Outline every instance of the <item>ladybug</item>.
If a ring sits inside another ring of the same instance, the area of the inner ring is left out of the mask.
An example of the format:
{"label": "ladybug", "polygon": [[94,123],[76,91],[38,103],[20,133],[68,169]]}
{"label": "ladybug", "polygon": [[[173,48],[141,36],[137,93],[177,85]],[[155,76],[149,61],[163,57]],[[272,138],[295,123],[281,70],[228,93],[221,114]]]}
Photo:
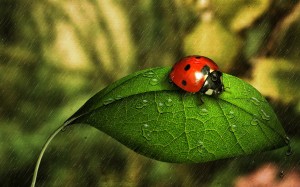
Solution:
{"label": "ladybug", "polygon": [[173,67],[169,76],[170,80],[179,87],[185,91],[194,93],[199,92],[208,95],[218,96],[220,94],[224,91],[224,86],[222,80],[222,73],[219,69],[218,65],[215,62],[208,58],[203,56],[194,55],[185,57],[176,63]]}

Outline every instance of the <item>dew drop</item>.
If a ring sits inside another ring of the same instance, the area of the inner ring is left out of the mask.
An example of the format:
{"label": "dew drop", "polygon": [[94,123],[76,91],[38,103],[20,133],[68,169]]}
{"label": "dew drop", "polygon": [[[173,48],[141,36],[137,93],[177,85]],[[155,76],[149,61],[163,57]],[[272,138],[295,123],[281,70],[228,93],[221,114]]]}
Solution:
{"label": "dew drop", "polygon": [[251,122],[251,125],[255,126],[259,124],[259,123],[258,119],[254,118],[253,118]]}
{"label": "dew drop", "polygon": [[165,104],[162,102],[158,102],[157,105],[157,109],[160,114],[164,113],[164,108]]}
{"label": "dew drop", "polygon": [[290,145],[288,145],[288,150],[286,152],[286,156],[289,156],[293,154],[293,153],[292,149]]}
{"label": "dew drop", "polygon": [[122,97],[121,95],[117,95],[115,98],[115,100],[119,100],[123,98]]}
{"label": "dew drop", "polygon": [[208,110],[206,108],[202,108],[200,111],[200,115],[208,115]]}
{"label": "dew drop", "polygon": [[228,118],[231,119],[235,117],[234,112],[232,111],[230,111],[228,115]]}
{"label": "dew drop", "polygon": [[141,109],[145,106],[143,105],[140,103],[139,102],[136,106],[136,109]]}
{"label": "dew drop", "polygon": [[173,106],[173,102],[171,98],[168,98],[166,102],[165,101],[165,105],[169,107],[172,106]]}
{"label": "dew drop", "polygon": [[260,101],[255,97],[251,97],[251,100],[250,100],[254,105],[259,106],[260,105]]}
{"label": "dew drop", "polygon": [[263,120],[269,121],[270,120],[270,116],[262,109],[261,110],[261,116]]}
{"label": "dew drop", "polygon": [[150,80],[150,85],[154,86],[158,84],[158,82],[159,84],[158,79],[154,78]]}
{"label": "dew drop", "polygon": [[230,129],[228,129],[232,132],[235,132],[237,127],[236,125],[230,125]]}
{"label": "dew drop", "polygon": [[144,73],[143,76],[149,78],[150,78],[154,77],[155,73],[152,71],[148,71]]}
{"label": "dew drop", "polygon": [[141,128],[142,130],[142,135],[146,140],[150,141],[151,139],[151,131],[147,128],[149,128],[149,125],[147,124],[143,124]]}
{"label": "dew drop", "polygon": [[285,141],[286,145],[290,145],[290,139],[287,135],[285,138]]}
{"label": "dew drop", "polygon": [[141,109],[147,106],[148,104],[148,100],[144,99],[142,101],[137,103],[136,106],[137,109]]}
{"label": "dew drop", "polygon": [[[151,140],[151,133],[150,132],[144,133],[144,136],[147,140]],[[145,131],[144,131],[145,132]]]}
{"label": "dew drop", "polygon": [[286,156],[290,156],[292,153],[292,149],[290,143],[290,139],[287,135],[285,138],[285,142],[288,147],[287,151],[286,152]]}
{"label": "dew drop", "polygon": [[203,141],[199,140],[198,143],[198,144],[197,148],[199,152],[202,152],[204,147],[204,145]]}
{"label": "dew drop", "polygon": [[110,99],[106,99],[103,103],[105,105],[107,105],[115,101],[113,98],[108,98]]}

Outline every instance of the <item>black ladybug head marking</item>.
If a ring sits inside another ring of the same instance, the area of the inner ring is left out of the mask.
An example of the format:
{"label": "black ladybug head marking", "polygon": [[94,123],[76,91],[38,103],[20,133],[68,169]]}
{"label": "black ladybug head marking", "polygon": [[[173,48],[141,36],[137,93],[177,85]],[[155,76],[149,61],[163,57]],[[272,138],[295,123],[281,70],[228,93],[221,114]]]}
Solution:
{"label": "black ladybug head marking", "polygon": [[187,64],[184,68],[185,71],[188,71],[190,68],[190,64]]}
{"label": "black ladybug head marking", "polygon": [[210,71],[210,70],[209,66],[205,65],[202,69],[203,70],[201,70],[204,75],[208,75]]}
{"label": "black ladybug head marking", "polygon": [[215,71],[211,73],[211,80],[214,82],[216,82],[221,75],[217,72],[219,71]]}
{"label": "black ladybug head marking", "polygon": [[222,72],[218,71],[214,71],[210,73],[209,74],[203,86],[200,91],[200,92],[205,94],[208,95],[217,95],[221,94],[224,90],[224,86],[222,80]]}

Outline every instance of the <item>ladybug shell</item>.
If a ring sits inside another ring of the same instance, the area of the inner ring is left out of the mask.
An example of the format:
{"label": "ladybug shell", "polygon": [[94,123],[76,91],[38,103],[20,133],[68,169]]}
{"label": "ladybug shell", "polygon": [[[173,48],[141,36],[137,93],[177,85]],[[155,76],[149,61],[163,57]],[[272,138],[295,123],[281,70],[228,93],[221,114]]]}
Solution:
{"label": "ladybug shell", "polygon": [[202,56],[187,56],[175,64],[174,65],[169,76],[172,82],[182,89],[188,92],[198,92],[202,87],[208,75],[206,74],[202,71],[205,66],[209,66],[209,71],[208,73],[219,69],[216,63],[214,62],[210,59],[206,57]]}

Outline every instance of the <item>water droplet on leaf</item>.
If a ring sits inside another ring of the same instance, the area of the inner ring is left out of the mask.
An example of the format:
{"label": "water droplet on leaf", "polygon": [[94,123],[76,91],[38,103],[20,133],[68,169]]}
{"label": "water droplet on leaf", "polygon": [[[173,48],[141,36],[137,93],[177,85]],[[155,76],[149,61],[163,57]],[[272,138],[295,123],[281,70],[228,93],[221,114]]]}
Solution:
{"label": "water droplet on leaf", "polygon": [[198,143],[198,144],[197,148],[199,152],[202,152],[204,147],[204,145],[203,141],[199,140]]}
{"label": "water droplet on leaf", "polygon": [[151,70],[152,71],[148,71],[143,74],[144,77],[150,78],[154,77],[155,73]]}
{"label": "water droplet on leaf", "polygon": [[260,105],[260,101],[255,97],[251,97],[251,100],[250,100],[254,105],[259,106]]}
{"label": "water droplet on leaf", "polygon": [[234,112],[232,111],[230,111],[228,115],[228,118],[231,119],[235,117]]}
{"label": "water droplet on leaf", "polygon": [[107,105],[115,101],[113,98],[110,98],[106,100],[102,103],[105,105]]}
{"label": "water droplet on leaf", "polygon": [[121,95],[117,95],[115,98],[115,100],[119,100],[123,98],[122,97]]}
{"label": "water droplet on leaf", "polygon": [[287,135],[285,138],[285,143],[288,145],[290,145],[290,139]]}
{"label": "water droplet on leaf", "polygon": [[262,119],[269,121],[270,120],[270,116],[262,109],[261,110],[261,115]]}
{"label": "water droplet on leaf", "polygon": [[286,152],[286,156],[290,156],[292,153],[292,149],[290,143],[290,139],[287,135],[285,138],[285,142],[288,147],[288,150]]}
{"label": "water droplet on leaf", "polygon": [[148,100],[144,99],[142,101],[137,103],[136,106],[137,109],[141,109],[147,106],[148,104]]}
{"label": "water droplet on leaf", "polygon": [[173,105],[173,102],[171,98],[168,98],[166,102],[165,101],[165,105],[169,107]]}
{"label": "water droplet on leaf", "polygon": [[237,127],[236,125],[230,125],[230,129],[228,129],[232,132],[235,132]]}
{"label": "water droplet on leaf", "polygon": [[200,108],[200,115],[208,115],[208,110],[206,108],[202,108],[201,110]]}
{"label": "water droplet on leaf", "polygon": [[292,149],[290,145],[288,145],[288,150],[286,152],[286,156],[288,156],[292,155],[293,151],[292,153]]}
{"label": "water droplet on leaf", "polygon": [[138,109],[142,109],[144,106],[145,105],[141,105],[140,103],[136,105],[137,110]]}
{"label": "water droplet on leaf", "polygon": [[142,127],[142,135],[146,140],[150,141],[151,139],[151,131],[147,128],[149,128],[149,125],[147,124],[143,124]]}
{"label": "water droplet on leaf", "polygon": [[250,124],[255,126],[259,124],[259,123],[258,119],[254,118],[253,118],[251,122],[252,123]]}
{"label": "water droplet on leaf", "polygon": [[158,79],[154,78],[150,80],[150,85],[154,86],[158,84],[159,83]]}

